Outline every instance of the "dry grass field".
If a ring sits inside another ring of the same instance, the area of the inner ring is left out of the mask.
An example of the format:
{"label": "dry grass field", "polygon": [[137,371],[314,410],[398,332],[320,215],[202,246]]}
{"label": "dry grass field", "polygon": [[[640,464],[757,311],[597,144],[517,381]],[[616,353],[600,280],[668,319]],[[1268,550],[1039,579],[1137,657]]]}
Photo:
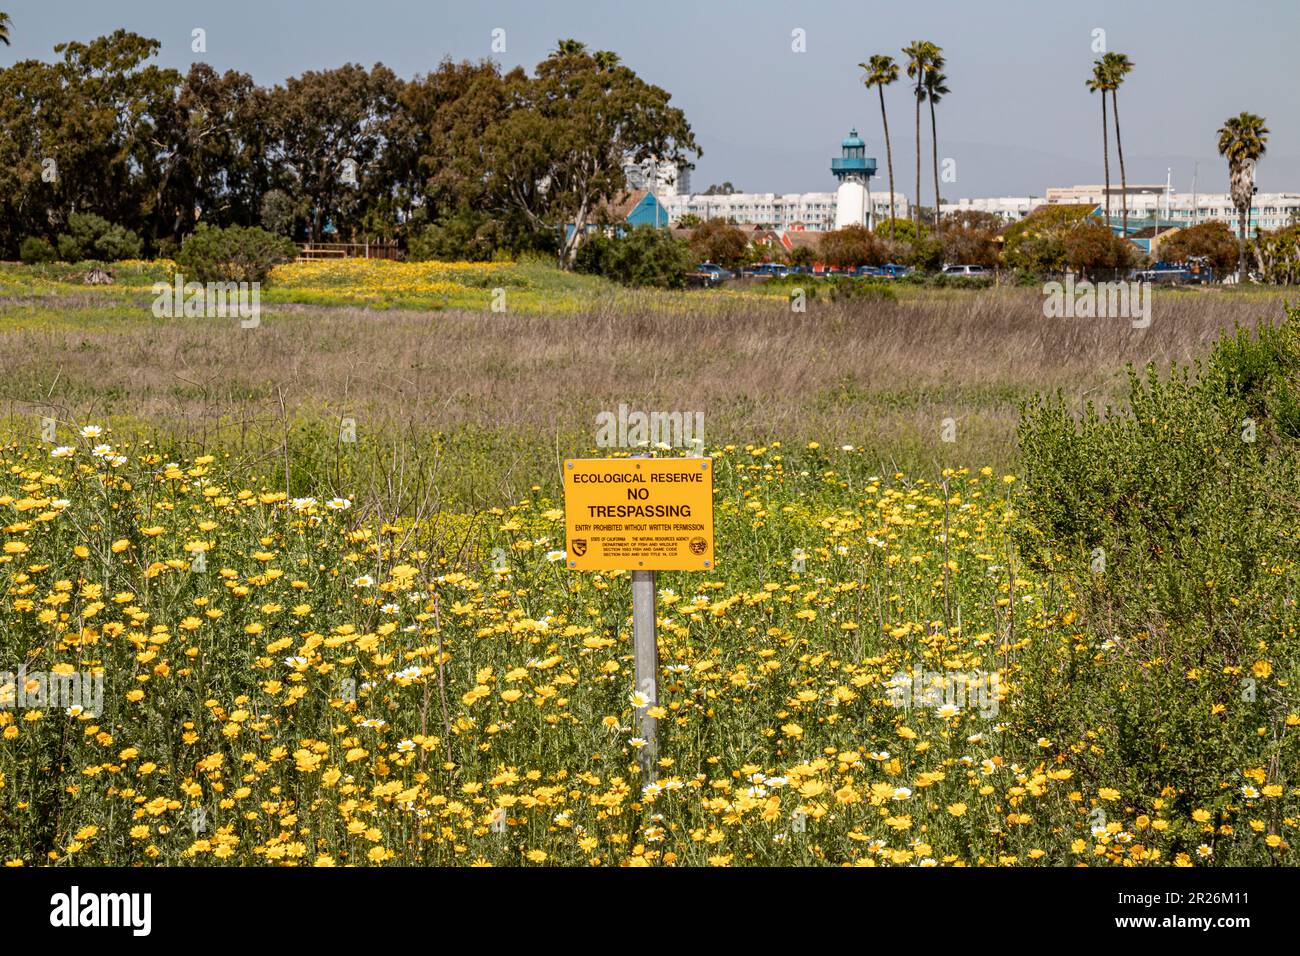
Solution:
{"label": "dry grass field", "polygon": [[[780,299],[701,293],[624,293],[557,315],[528,311],[375,309],[293,304],[267,305],[259,328],[242,330],[234,320],[153,318],[143,297],[61,293],[0,301],[5,331],[0,336],[0,412],[17,431],[36,431],[45,415],[69,423],[110,421],[118,434],[149,438],[181,455],[219,451],[282,465],[287,451],[294,484],[364,468],[365,455],[391,455],[395,447],[436,448],[454,466],[443,481],[447,499],[467,504],[517,500],[561,455],[591,451],[596,413],[618,407],[703,412],[708,442],[816,441],[859,446],[884,469],[932,472],[956,461],[1016,466],[1014,436],[1018,403],[1040,392],[1061,389],[1072,402],[1106,404],[1122,391],[1125,365],[1193,360],[1226,328],[1280,317],[1281,296],[1157,290],[1151,328],[1134,330],[1125,319],[1046,319],[1038,290],[1004,289],[983,291],[905,290],[896,301],[817,302],[798,314]],[[339,447],[339,422],[356,420],[357,446]],[[955,421],[955,442],[940,441],[941,422]]]}
{"label": "dry grass field", "polygon": [[[64,294],[9,298],[0,307],[1,414],[17,432],[36,431],[45,415],[70,424],[105,420],[124,436],[147,437],[179,455],[214,450],[282,466],[287,453],[292,485],[372,470],[398,447],[438,447],[446,502],[469,506],[515,500],[563,455],[590,452],[596,412],[625,406],[650,410],[703,412],[707,442],[817,441],[858,446],[885,471],[934,472],[953,462],[987,462],[1014,468],[1018,402],[1060,388],[1073,402],[1107,405],[1122,388],[1125,364],[1188,362],[1224,329],[1281,316],[1281,298],[1178,291],[1155,295],[1152,328],[1134,330],[1126,320],[1044,319],[1037,290],[910,290],[893,302],[812,303],[800,314],[779,299],[676,294],[668,311],[662,294],[627,295],[571,313],[391,310],[286,304],[267,306],[258,329],[241,329],[233,319],[154,319],[143,300]],[[356,447],[339,446],[339,422],[356,422]],[[939,440],[944,419],[956,422],[955,442]]]}

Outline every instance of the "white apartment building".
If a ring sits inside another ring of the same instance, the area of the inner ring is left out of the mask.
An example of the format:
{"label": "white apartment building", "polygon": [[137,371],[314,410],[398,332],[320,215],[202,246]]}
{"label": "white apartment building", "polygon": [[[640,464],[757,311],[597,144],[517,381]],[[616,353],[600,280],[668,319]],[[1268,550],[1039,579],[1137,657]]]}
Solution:
{"label": "white apartment building", "polygon": [[[1165,184],[1128,185],[1126,190],[1130,221],[1134,218],[1157,219],[1182,227],[1214,220],[1226,222],[1234,232],[1238,232],[1238,215],[1229,193],[1175,193]],[[1261,229],[1272,230],[1300,221],[1300,193],[1256,193],[1249,212],[1248,235]],[[1106,192],[1102,185],[1048,189],[1047,203],[1093,203],[1103,206]],[[1123,194],[1120,187],[1112,184],[1110,191],[1110,214],[1114,224],[1122,216]]]}
{"label": "white apartment building", "polygon": [[[1234,233],[1238,231],[1239,217],[1230,195],[1225,193],[1209,194],[1174,193],[1166,197],[1162,195],[1143,195],[1129,198],[1130,220],[1136,209],[1141,216],[1169,221],[1180,227],[1193,225],[1212,220],[1226,221]],[[1300,193],[1257,193],[1250,208],[1247,232],[1252,235],[1259,230],[1274,230],[1300,221]],[[1112,220],[1121,214],[1116,198],[1112,196],[1111,207]]]}
{"label": "white apartment building", "polygon": [[670,162],[657,162],[653,158],[638,164],[629,160],[623,164],[623,169],[629,190],[650,189],[661,201],[667,197],[690,192],[691,170],[689,166],[683,165],[679,166]]}
{"label": "white apartment building", "polygon": [[[767,226],[776,229],[796,229],[800,227],[812,231],[826,231],[834,229],[836,220],[837,196],[835,192],[781,193],[735,193],[728,195],[683,194],[657,195],[674,223],[687,213],[697,216],[702,220],[714,219],[733,220],[738,224]],[[871,210],[875,222],[889,217],[889,197],[886,191],[882,197],[874,191],[871,196]],[[897,218],[907,218],[909,211],[907,200],[902,194],[895,193]]]}
{"label": "white apartment building", "polygon": [[1046,201],[1040,197],[992,197],[988,198],[963,198],[954,203],[943,203],[940,207],[941,213],[945,215],[956,212],[971,211],[987,212],[997,215],[1008,223],[1024,218],[1036,207]]}
{"label": "white apartment building", "polygon": [[[1167,192],[1165,185],[1129,185],[1127,192],[1130,229],[1142,224],[1133,220],[1157,220],[1180,228],[1213,220],[1221,220],[1237,231],[1238,217],[1229,193],[1181,193]],[[1049,188],[1046,197],[999,197],[963,199],[940,206],[943,213],[972,210],[995,213],[1009,222],[1023,218],[1041,204],[1087,204],[1104,205],[1105,191],[1101,185]],[[1300,220],[1300,193],[1256,193],[1250,212],[1249,232],[1278,229]],[[1117,226],[1121,220],[1122,196],[1119,186],[1111,186],[1111,224]]]}

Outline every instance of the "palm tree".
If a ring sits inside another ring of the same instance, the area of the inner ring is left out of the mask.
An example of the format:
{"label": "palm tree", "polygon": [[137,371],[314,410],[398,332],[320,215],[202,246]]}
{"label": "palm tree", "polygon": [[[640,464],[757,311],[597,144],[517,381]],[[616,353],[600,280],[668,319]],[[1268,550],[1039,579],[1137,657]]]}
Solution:
{"label": "palm tree", "polygon": [[1103,57],[1109,82],[1109,89],[1112,101],[1112,115],[1116,132],[1117,151],[1121,175],[1122,227],[1122,234],[1127,239],[1127,225],[1128,213],[1125,164],[1123,155],[1118,114],[1117,91],[1127,75],[1135,66],[1127,55],[1120,53],[1106,53]]}
{"label": "palm tree", "polygon": [[921,103],[925,97],[924,90],[925,76],[937,51],[937,47],[932,42],[915,40],[901,51],[907,58],[906,72],[908,77],[915,81],[914,95],[915,100],[916,189],[913,216],[919,238],[920,227],[919,212],[921,181],[921,152],[920,141],[921,119]]}
{"label": "palm tree", "polygon": [[568,56],[583,55],[586,51],[586,44],[575,39],[561,39],[557,41],[557,47],[549,56],[550,59],[559,59]]}
{"label": "palm tree", "polygon": [[1254,190],[1254,166],[1265,153],[1269,130],[1264,126],[1265,118],[1243,111],[1237,116],[1229,118],[1218,131],[1218,152],[1228,160],[1230,177],[1230,193],[1239,218],[1238,241],[1238,284],[1244,280],[1245,266],[1245,245],[1249,216]]}
{"label": "palm tree", "polygon": [[868,72],[863,81],[868,89],[874,87],[878,89],[884,130],[890,193],[890,241],[895,239],[895,225],[894,220],[896,215],[893,168],[892,163],[892,150],[887,121],[887,116],[883,93],[884,87],[898,80],[899,67],[891,56],[878,54],[871,56],[868,62],[858,65]]}
{"label": "palm tree", "polygon": [[932,156],[936,202],[934,213],[935,232],[937,236],[940,230],[940,205],[941,201],[939,181],[939,166],[937,156],[937,134],[935,116],[935,105],[950,91],[946,85],[946,76],[940,71],[945,62],[940,51],[933,60],[931,69],[927,74],[925,88],[926,95],[929,105],[932,135]]}
{"label": "palm tree", "polygon": [[9,33],[9,28],[11,24],[11,19],[8,13],[0,12],[0,42],[7,46],[11,45]]}
{"label": "palm tree", "polygon": [[1108,134],[1107,100],[1106,94],[1112,87],[1107,65],[1103,60],[1096,60],[1094,65],[1092,78],[1086,81],[1086,87],[1091,92],[1101,92],[1101,100],[1103,125],[1104,185],[1104,203],[1107,226],[1110,227],[1110,184]]}
{"label": "palm tree", "polygon": [[593,60],[596,67],[603,72],[607,72],[613,70],[621,62],[618,54],[611,51],[598,51],[593,55]]}

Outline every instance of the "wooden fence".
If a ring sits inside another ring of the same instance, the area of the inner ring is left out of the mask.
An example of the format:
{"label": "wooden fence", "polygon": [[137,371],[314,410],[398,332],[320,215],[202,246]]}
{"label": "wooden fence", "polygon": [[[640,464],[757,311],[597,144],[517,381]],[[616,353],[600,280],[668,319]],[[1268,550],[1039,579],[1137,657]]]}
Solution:
{"label": "wooden fence", "polygon": [[363,243],[299,243],[298,261],[309,260],[355,258],[399,260],[404,257],[396,244]]}

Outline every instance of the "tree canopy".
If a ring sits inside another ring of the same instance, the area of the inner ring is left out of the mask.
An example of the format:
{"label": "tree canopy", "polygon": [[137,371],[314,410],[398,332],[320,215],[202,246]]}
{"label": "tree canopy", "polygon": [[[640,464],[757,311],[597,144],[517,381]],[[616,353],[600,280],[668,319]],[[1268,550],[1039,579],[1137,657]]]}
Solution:
{"label": "tree canopy", "polygon": [[493,224],[484,235],[514,236],[523,245],[558,248],[569,259],[594,211],[626,190],[623,168],[626,162],[684,163],[699,152],[689,125],[667,91],[646,82],[609,51],[590,52],[577,41],[565,41],[531,73],[519,68],[504,73],[494,62],[443,62],[429,73],[403,80],[382,64],[308,71],[272,87],[259,86],[248,74],[195,64],[185,73],[155,65],[159,42],[121,30],[88,42],[59,44],[52,62],[29,59],[0,70],[0,257],[12,257],[25,238],[54,241],[75,214],[93,214],[141,236],[150,250],[179,242],[201,222],[220,227],[271,224],[274,231],[301,240],[404,240],[432,224],[473,217]]}

